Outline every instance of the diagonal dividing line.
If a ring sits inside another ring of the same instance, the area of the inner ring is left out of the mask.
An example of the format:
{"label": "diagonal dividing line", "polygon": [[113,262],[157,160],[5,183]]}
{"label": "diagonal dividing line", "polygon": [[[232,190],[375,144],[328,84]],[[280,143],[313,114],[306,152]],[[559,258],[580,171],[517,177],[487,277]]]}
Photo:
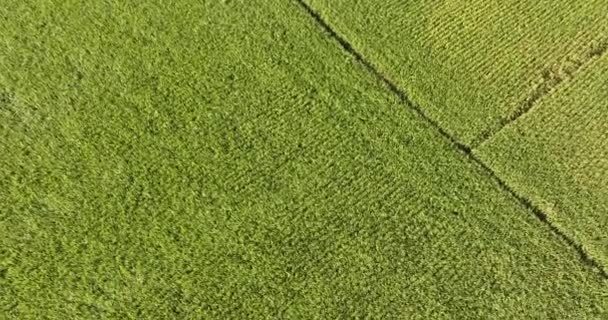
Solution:
{"label": "diagonal dividing line", "polygon": [[574,79],[584,68],[600,58],[608,52],[608,39],[604,39],[596,44],[590,46],[587,51],[582,54],[579,59],[570,62],[568,66],[563,68],[563,70],[556,70],[552,68],[547,68],[542,71],[542,81],[537,87],[532,89],[526,97],[520,102],[512,113],[502,117],[482,131],[470,144],[471,149],[476,149],[503,129],[511,124],[530,111],[542,100],[556,91],[559,86]]}
{"label": "diagonal dividing line", "polygon": [[593,269],[597,270],[602,279],[608,280],[608,271],[595,259],[587,253],[583,246],[567,235],[554,224],[550,220],[547,214],[534,204],[527,198],[519,194],[497,175],[494,171],[472,152],[471,148],[451,135],[434,120],[425,113],[423,109],[408,97],[408,95],[386,76],[379,71],[374,65],[355,49],[347,39],[339,34],[310,6],[303,0],[294,0],[329,36],[339,43],[340,46],[358,62],[362,64],[367,70],[370,73],[383,83],[390,91],[398,97],[402,104],[411,109],[427,123],[437,131],[440,135],[451,143],[453,147],[481,169],[505,191],[511,195],[522,205],[528,209],[557,236],[576,251],[581,262],[585,265]]}

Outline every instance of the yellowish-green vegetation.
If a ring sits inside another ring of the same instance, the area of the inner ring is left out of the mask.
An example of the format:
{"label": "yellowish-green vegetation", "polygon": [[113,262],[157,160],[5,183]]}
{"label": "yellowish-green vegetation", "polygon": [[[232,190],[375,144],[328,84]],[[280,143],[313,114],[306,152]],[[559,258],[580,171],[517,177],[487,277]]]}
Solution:
{"label": "yellowish-green vegetation", "polygon": [[[0,2],[0,318],[15,319],[394,319],[473,319],[477,318],[600,319],[608,318],[608,288],[605,272],[585,259],[566,238],[536,216],[533,208],[514,196],[488,168],[457,148],[438,128],[407,105],[329,33],[297,1],[239,0],[128,1],[4,0]],[[437,88],[420,79],[414,97],[434,97],[451,73],[475,79],[477,70],[468,66],[460,72],[433,64],[422,42],[401,41],[385,48],[395,60],[378,62],[401,84],[423,77],[437,80]],[[471,94],[480,83],[464,82],[463,96],[454,96],[456,79],[428,112],[463,137],[472,137],[507,109],[486,110],[485,99]],[[395,13],[408,13],[408,6],[371,0],[368,25],[380,42],[362,47],[374,58],[380,57],[374,48],[397,34],[407,35],[416,15],[435,21],[451,10],[419,5],[413,14],[398,17],[407,24],[394,26]],[[568,35],[598,14],[582,5],[569,11],[561,1],[538,12],[551,22],[554,10],[563,16],[560,32],[553,23],[534,36],[543,55],[527,54],[536,59],[557,59],[558,53],[546,50],[550,42],[578,50]],[[532,71],[509,65],[510,59],[495,51],[496,62],[508,66],[488,95],[510,86],[500,81]],[[342,0],[329,13],[349,9],[355,31],[360,29],[363,0],[347,8]],[[510,38],[503,43],[508,56],[518,38],[508,13],[502,20]],[[437,43],[452,43],[440,37],[468,38],[464,33],[486,34],[469,29],[436,33]],[[487,14],[518,9],[494,2],[482,5]],[[525,74],[524,80],[512,80],[515,90],[534,78]],[[526,11],[541,6],[511,1]],[[546,104],[566,116],[571,109]],[[605,112],[605,105],[588,103],[597,112]],[[485,66],[493,64],[484,53],[479,53]],[[412,69],[414,78],[395,77]],[[493,164],[502,165],[492,154],[484,149]],[[598,89],[602,86],[594,81],[580,80]],[[590,214],[585,221],[606,221]],[[596,168],[603,166],[580,154]],[[393,64],[401,54],[405,65]],[[511,144],[490,142],[510,150]],[[350,21],[336,20],[341,29]],[[578,88],[568,97],[579,98]],[[529,11],[521,19],[537,16]],[[365,39],[352,37],[359,46]],[[478,28],[488,25],[482,18]]]}
{"label": "yellowish-green vegetation", "polygon": [[605,0],[574,1],[568,0],[549,0],[533,1],[511,0],[472,1],[460,0],[440,1],[434,0],[402,1],[305,0],[341,34],[346,38],[383,73],[407,92],[412,100],[419,104],[431,118],[464,143],[474,146],[497,130],[505,123],[525,110],[556,83],[570,77],[578,71],[582,65],[593,59],[608,46],[608,11]]}
{"label": "yellowish-green vegetation", "polygon": [[553,94],[517,121],[507,127],[481,146],[476,152],[511,185],[525,194],[543,210],[560,228],[568,233],[604,265],[608,265],[608,61],[608,57],[604,56],[601,60],[587,68],[566,86],[561,87]]}

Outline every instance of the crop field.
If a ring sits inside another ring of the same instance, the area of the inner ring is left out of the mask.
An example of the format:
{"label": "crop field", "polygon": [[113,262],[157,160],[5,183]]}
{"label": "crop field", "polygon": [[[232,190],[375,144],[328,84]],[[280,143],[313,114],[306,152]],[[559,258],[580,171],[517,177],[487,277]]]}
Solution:
{"label": "crop field", "polygon": [[395,1],[299,0],[136,1],[0,0],[0,319],[522,319],[608,319],[608,124],[608,9],[602,1],[420,1],[416,4]]}
{"label": "crop field", "polygon": [[604,265],[608,265],[608,187],[608,57],[604,56],[601,60],[585,70],[567,86],[561,87],[550,97],[543,101],[535,108],[481,146],[477,151],[483,159],[505,178],[508,183],[527,195],[542,208],[554,222],[568,232]]}
{"label": "crop field", "polygon": [[608,11],[605,0],[572,1],[568,0],[548,0],[532,1],[510,0],[473,1],[461,0],[439,1],[435,0],[405,1],[302,0],[308,3],[338,31],[342,34],[386,75],[406,91],[415,102],[421,106],[430,117],[465,144],[475,146],[501,127],[505,123],[528,109],[543,94],[559,82],[574,75],[584,64],[593,59],[608,46]]}

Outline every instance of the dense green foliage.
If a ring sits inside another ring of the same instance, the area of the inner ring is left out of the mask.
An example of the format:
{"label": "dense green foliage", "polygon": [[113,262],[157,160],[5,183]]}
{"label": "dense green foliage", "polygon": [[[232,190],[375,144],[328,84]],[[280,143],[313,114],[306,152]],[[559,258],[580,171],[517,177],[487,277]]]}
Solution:
{"label": "dense green foliage", "polygon": [[577,240],[594,256],[608,266],[608,62],[608,57],[604,56],[601,60],[587,68],[566,86],[561,87],[553,94],[516,122],[506,128],[480,147],[479,155],[506,179],[508,183],[527,195],[545,211],[555,223]]}
{"label": "dense green foliage", "polygon": [[493,179],[386,89],[317,25],[296,1],[248,0],[129,1],[3,0],[0,4],[0,298],[1,318],[36,319],[118,318],[123,319],[215,318],[220,319],[275,318],[418,318],[422,319],[487,318],[604,318],[608,317],[607,281],[582,262],[578,254]]}
{"label": "dense green foliage", "polygon": [[345,35],[361,53],[375,63],[379,69],[408,92],[413,100],[420,104],[434,120],[464,143],[475,145],[482,138],[496,130],[513,115],[524,109],[557,80],[571,75],[608,40],[608,11],[604,0],[573,1],[569,0],[547,0],[533,1],[511,0],[472,1],[460,0],[440,1],[434,0],[404,1],[306,0],[340,33]]}

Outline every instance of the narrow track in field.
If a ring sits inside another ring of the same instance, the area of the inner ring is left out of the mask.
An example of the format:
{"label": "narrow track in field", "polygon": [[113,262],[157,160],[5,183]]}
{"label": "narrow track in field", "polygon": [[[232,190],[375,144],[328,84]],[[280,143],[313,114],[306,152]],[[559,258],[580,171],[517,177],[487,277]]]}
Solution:
{"label": "narrow track in field", "polygon": [[[303,0],[294,0],[329,36],[339,43],[343,50],[352,56],[356,61],[360,63],[395,95],[400,99],[401,103],[411,109],[444,138],[448,140],[456,150],[465,156],[472,162],[484,171],[486,175],[496,182],[500,188],[511,195],[522,205],[528,209],[559,238],[576,251],[581,262],[592,269],[596,270],[601,278],[608,281],[608,271],[598,261],[588,254],[584,247],[566,234],[548,219],[548,215],[535,205],[526,197],[518,193],[503,180],[487,165],[473,153],[471,147],[461,142],[449,133],[434,120],[426,114],[420,106],[410,99],[407,93],[401,89],[391,80],[377,69],[372,63],[353,47],[353,45],[343,36],[333,29],[331,25],[317,12]],[[527,111],[521,112],[508,118],[510,119],[514,117],[513,122],[531,108],[539,98],[531,102]],[[608,48],[608,45],[601,50],[594,51],[594,56],[604,54]],[[550,88],[547,92],[551,92]]]}
{"label": "narrow track in field", "polygon": [[509,115],[504,116],[481,132],[470,144],[470,149],[476,149],[505,127],[514,122],[534,108],[541,100],[555,92],[557,87],[572,80],[586,67],[601,58],[608,50],[608,39],[604,39],[596,44],[589,47],[588,50],[577,59],[569,62],[569,66],[557,71],[549,69],[545,69],[542,73],[542,81],[518,104],[516,109]]}

